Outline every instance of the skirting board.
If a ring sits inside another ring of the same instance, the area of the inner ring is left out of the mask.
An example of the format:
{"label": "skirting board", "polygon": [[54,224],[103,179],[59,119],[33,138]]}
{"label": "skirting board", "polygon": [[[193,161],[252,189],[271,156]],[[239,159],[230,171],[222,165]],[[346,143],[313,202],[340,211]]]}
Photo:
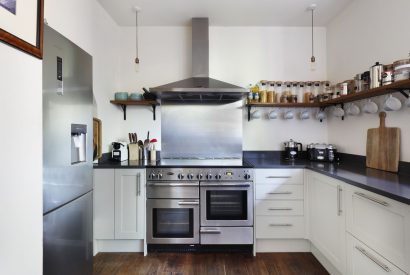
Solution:
{"label": "skirting board", "polygon": [[94,240],[94,257],[97,253],[102,252],[144,252],[144,241],[142,240]]}
{"label": "skirting board", "polygon": [[282,239],[284,240],[278,239],[257,239],[256,242],[256,252],[258,253],[271,252],[310,252],[310,243],[308,240],[302,239]]}
{"label": "skirting board", "polygon": [[341,275],[341,273],[334,267],[332,263],[331,264],[324,255],[311,243],[311,251],[312,253],[315,257],[330,274],[335,275]]}

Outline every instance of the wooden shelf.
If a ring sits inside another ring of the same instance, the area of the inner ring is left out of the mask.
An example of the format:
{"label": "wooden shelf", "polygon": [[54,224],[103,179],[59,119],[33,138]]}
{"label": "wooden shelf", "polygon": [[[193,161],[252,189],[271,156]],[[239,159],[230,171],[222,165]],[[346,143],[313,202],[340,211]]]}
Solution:
{"label": "wooden shelf", "polygon": [[404,80],[392,83],[392,84],[364,91],[343,96],[323,102],[317,103],[254,103],[246,104],[248,111],[248,121],[250,121],[250,113],[252,107],[268,107],[291,108],[313,108],[317,107],[324,108],[335,105],[342,104],[374,97],[394,93],[399,92],[408,98],[409,94],[404,92],[406,90],[410,90],[410,79],[408,80]]}
{"label": "wooden shelf", "polygon": [[156,120],[156,106],[157,106],[161,105],[156,101],[150,100],[142,100],[138,101],[134,100],[127,100],[121,101],[115,100],[111,100],[110,103],[120,106],[122,108],[124,116],[124,120],[126,120],[126,112],[127,106],[131,105],[132,106],[151,106],[153,110],[153,120]]}

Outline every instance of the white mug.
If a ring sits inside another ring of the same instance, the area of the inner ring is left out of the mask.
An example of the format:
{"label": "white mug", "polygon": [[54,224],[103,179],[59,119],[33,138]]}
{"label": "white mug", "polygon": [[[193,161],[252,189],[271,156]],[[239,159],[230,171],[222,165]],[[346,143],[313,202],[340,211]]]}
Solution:
{"label": "white mug", "polygon": [[395,97],[394,97],[390,94],[385,101],[383,106],[384,110],[389,111],[397,111],[401,109],[402,105],[400,100]]}
{"label": "white mug", "polygon": [[365,113],[372,114],[374,114],[378,112],[378,105],[370,99],[365,103],[365,104],[363,109]]}
{"label": "white mug", "polygon": [[305,120],[310,118],[310,112],[307,110],[303,110],[305,111],[300,112],[300,118],[301,120]]}
{"label": "white mug", "polygon": [[354,103],[352,103],[347,109],[347,114],[354,116],[356,116],[360,114],[360,108]]}
{"label": "white mug", "polygon": [[257,119],[261,118],[261,114],[260,110],[255,110],[251,115],[252,119]]}
{"label": "white mug", "polygon": [[294,112],[292,111],[287,111],[286,113],[285,111],[284,118],[288,120],[290,119],[293,119],[294,117]]}
{"label": "white mug", "polygon": [[269,112],[268,117],[270,119],[277,119],[278,115],[278,114],[276,110],[273,110]]}
{"label": "white mug", "polygon": [[342,117],[346,114],[345,113],[344,109],[339,106],[337,107],[335,107],[333,111],[333,115],[336,117]]}

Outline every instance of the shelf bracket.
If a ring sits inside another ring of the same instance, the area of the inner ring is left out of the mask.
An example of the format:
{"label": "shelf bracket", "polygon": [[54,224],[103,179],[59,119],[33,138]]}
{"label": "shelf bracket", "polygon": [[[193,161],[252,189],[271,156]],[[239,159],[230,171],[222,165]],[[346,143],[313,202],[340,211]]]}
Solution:
{"label": "shelf bracket", "polygon": [[120,105],[120,106],[123,111],[123,117],[125,121],[126,119],[126,112],[127,106],[125,105]]}
{"label": "shelf bracket", "polygon": [[153,119],[155,122],[156,118],[156,105],[154,104],[152,105],[153,113]]}
{"label": "shelf bracket", "polygon": [[247,106],[248,114],[248,121],[250,121],[251,117],[251,106],[249,105]]}
{"label": "shelf bracket", "polygon": [[409,98],[409,93],[406,93],[405,90],[399,90],[399,91],[404,97]]}

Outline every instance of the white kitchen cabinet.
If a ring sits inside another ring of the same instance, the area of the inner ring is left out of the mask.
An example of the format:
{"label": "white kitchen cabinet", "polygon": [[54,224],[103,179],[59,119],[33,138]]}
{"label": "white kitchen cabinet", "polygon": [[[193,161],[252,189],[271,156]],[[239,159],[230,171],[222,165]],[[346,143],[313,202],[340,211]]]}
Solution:
{"label": "white kitchen cabinet", "polygon": [[303,200],[304,196],[304,185],[276,184],[261,184],[256,181],[256,199],[261,200]]}
{"label": "white kitchen cabinet", "polygon": [[308,199],[309,231],[309,236],[310,240],[315,246],[331,263],[340,273],[345,274],[346,266],[346,232],[345,217],[343,201],[344,194],[343,193],[343,183],[326,176],[310,171],[306,171],[306,179]]}
{"label": "white kitchen cabinet", "polygon": [[347,274],[352,275],[382,275],[386,274],[397,275],[405,275],[406,273],[401,270],[379,254],[375,251],[349,234],[347,234]]}
{"label": "white kitchen cabinet", "polygon": [[256,169],[255,176],[255,181],[260,184],[278,184],[280,185],[285,184],[296,184],[303,185],[304,179],[303,180],[304,170],[302,169]]}
{"label": "white kitchen cabinet", "polygon": [[94,189],[93,194],[94,198],[93,199],[93,212],[94,218],[93,216],[94,223],[93,227],[94,233],[94,239],[114,239],[115,235],[114,226],[114,180],[114,169],[94,169],[93,187]]}
{"label": "white kitchen cabinet", "polygon": [[115,239],[144,239],[145,217],[145,170],[141,169],[115,169]]}
{"label": "white kitchen cabinet", "polygon": [[347,215],[347,231],[359,240],[371,248],[383,257],[405,271],[410,273],[410,207],[401,203],[362,189],[351,186],[347,191],[347,199],[346,203]]}
{"label": "white kitchen cabinet", "polygon": [[261,239],[301,239],[305,237],[305,222],[303,216],[258,216],[256,220],[255,229],[256,227],[256,238]]}

